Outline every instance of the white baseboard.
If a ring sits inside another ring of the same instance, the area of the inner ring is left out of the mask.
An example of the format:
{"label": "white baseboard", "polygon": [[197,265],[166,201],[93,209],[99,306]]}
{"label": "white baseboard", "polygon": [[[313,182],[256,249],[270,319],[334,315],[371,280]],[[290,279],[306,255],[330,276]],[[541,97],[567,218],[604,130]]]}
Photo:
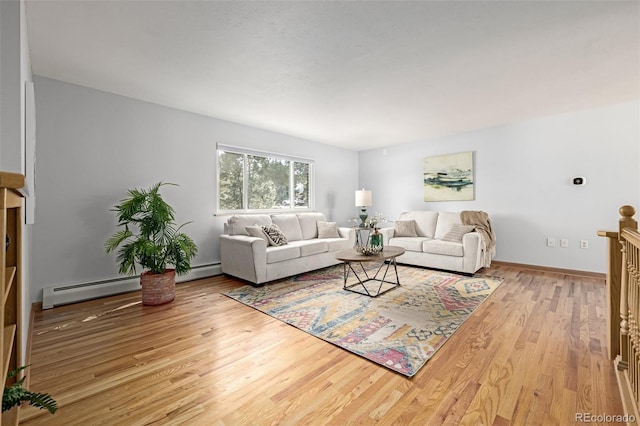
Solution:
{"label": "white baseboard", "polygon": [[[42,309],[48,309],[62,305],[129,292],[140,290],[139,276],[125,278],[69,285],[61,285],[44,289],[43,294]],[[220,263],[193,267],[188,274],[178,277],[177,282],[181,282],[194,280],[222,274]]]}

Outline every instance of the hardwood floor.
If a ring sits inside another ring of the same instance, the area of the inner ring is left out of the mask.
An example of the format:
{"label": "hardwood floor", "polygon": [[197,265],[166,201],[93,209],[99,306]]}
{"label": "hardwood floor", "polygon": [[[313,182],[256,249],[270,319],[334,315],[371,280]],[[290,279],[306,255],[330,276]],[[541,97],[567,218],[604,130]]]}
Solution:
{"label": "hardwood floor", "polygon": [[595,415],[623,415],[612,363],[607,359],[605,343],[605,292],[604,280],[498,266],[482,272],[506,280],[411,380],[316,338],[219,294],[244,283],[222,276],[177,285],[177,301],[160,307],[142,307],[139,292],[36,312],[32,344],[30,389],[51,393],[60,405],[55,415],[28,407],[21,410],[22,425],[161,425],[326,424],[509,425],[564,425],[576,423],[576,413]]}

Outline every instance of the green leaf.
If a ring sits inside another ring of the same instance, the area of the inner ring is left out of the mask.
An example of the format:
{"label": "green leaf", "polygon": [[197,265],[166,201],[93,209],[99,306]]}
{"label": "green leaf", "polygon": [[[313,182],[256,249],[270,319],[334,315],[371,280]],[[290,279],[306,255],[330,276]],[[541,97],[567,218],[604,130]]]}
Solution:
{"label": "green leaf", "polygon": [[191,270],[190,261],[197,255],[197,247],[193,241],[180,231],[187,223],[175,228],[175,210],[163,200],[159,191],[162,186],[175,184],[160,182],[147,189],[132,189],[127,192],[128,197],[113,209],[116,213],[119,226],[124,227],[110,237],[105,243],[105,250],[108,254],[118,248],[117,258],[120,273],[128,275],[135,275],[137,264],[154,273],[163,273],[169,266],[174,266],[178,274],[183,274]]}
{"label": "green leaf", "polygon": [[[14,407],[19,405],[24,402],[27,402],[31,405],[41,409],[46,409],[52,414],[56,412],[57,408],[57,402],[49,394],[32,392],[26,389],[22,386],[26,378],[26,375],[18,381],[8,387],[5,387],[3,392],[2,407],[2,412],[9,410]],[[8,373],[7,378],[9,379],[13,378],[21,371],[28,367],[28,365],[24,365]]]}

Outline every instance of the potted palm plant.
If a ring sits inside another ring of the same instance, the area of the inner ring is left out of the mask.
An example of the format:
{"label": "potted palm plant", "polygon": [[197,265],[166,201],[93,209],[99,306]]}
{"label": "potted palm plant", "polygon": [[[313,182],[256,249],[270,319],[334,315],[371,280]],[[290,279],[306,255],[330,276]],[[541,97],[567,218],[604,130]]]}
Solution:
{"label": "potted palm plant", "polygon": [[105,242],[105,249],[108,254],[120,247],[117,254],[120,273],[132,276],[137,274],[137,264],[143,268],[140,278],[142,289],[142,304],[147,305],[157,305],[170,302],[175,299],[175,276],[185,274],[191,269],[190,261],[197,255],[197,247],[192,239],[180,231],[186,223],[176,228],[174,221],[174,209],[163,200],[159,192],[160,188],[168,183],[159,182],[148,189],[133,189],[128,191],[128,197],[113,209],[117,214],[118,226],[122,227]]}

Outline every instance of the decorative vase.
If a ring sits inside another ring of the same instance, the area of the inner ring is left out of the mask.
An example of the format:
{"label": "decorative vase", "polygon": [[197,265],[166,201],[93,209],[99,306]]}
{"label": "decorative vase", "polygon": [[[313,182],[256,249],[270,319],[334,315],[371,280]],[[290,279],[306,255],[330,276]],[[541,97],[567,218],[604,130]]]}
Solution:
{"label": "decorative vase", "polygon": [[154,274],[149,271],[142,273],[140,277],[140,281],[142,288],[142,305],[158,305],[171,302],[175,299],[175,269],[167,269],[163,274]]}
{"label": "decorative vase", "polygon": [[374,228],[374,232],[370,235],[370,245],[373,246],[380,247],[381,251],[383,247],[383,236],[378,230],[378,228]]}

